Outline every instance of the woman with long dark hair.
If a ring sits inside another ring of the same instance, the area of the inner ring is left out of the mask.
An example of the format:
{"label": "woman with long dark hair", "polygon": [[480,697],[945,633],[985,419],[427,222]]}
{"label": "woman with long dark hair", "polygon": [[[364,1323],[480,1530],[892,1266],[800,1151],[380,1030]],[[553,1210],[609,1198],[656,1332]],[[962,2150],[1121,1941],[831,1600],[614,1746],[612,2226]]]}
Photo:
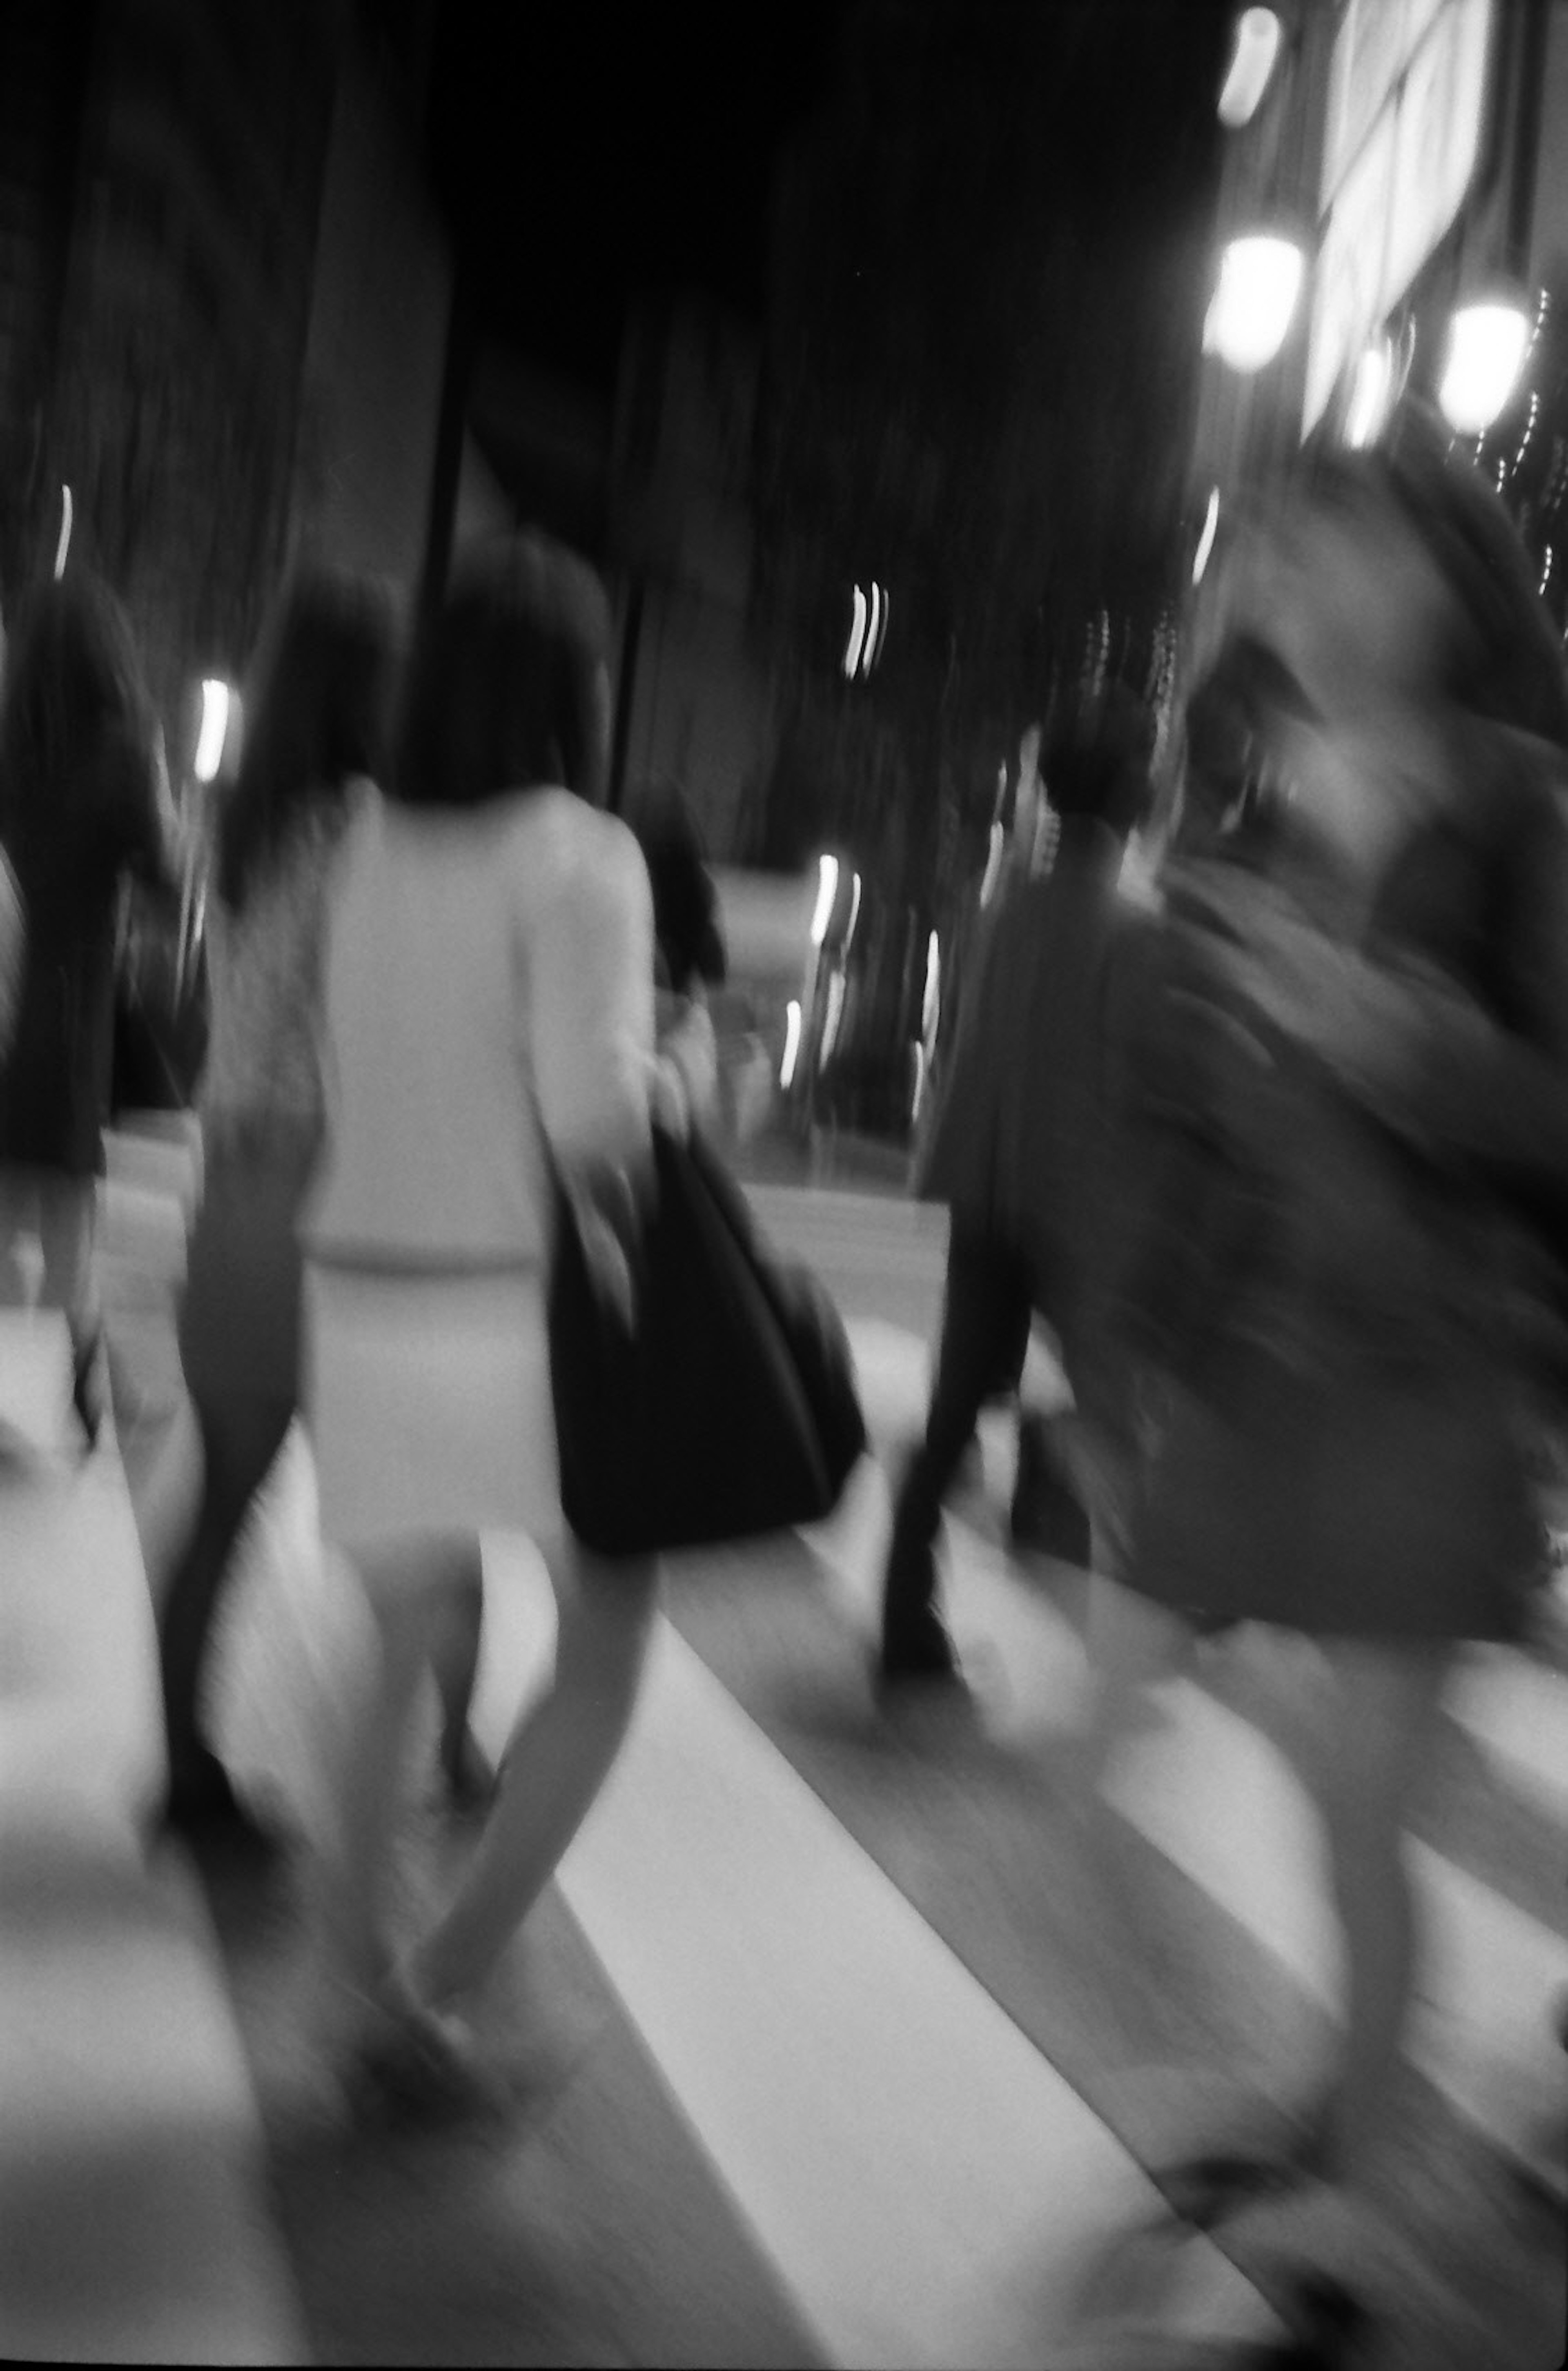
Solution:
{"label": "woman with long dark hair", "polygon": [[0,708],[0,836],[19,888],[28,927],[12,1047],[0,1074],[0,1298],[23,1298],[19,1242],[32,1232],[42,1249],[41,1301],[65,1313],[74,1352],[74,1404],[89,1444],[96,1440],[107,1391],[93,1255],[97,1186],[110,1104],[117,947],[123,895],[134,878],[177,900],[180,868],[159,724],[126,613],[106,584],[78,569],[34,589],[22,602],[6,649]]}
{"label": "woman with long dark hair", "polygon": [[[546,1306],[557,1187],[628,1223],[651,1160],[651,1111],[660,1075],[655,1052],[653,912],[647,872],[629,827],[602,812],[610,723],[608,604],[587,567],[539,536],[470,558],[413,650],[398,761],[387,797],[368,799],[350,831],[332,901],[323,1009],[330,1084],[326,1159],[305,1220],[308,1404],[325,1531],[362,1573],[381,1647],[345,1742],[343,1836],[324,1872],[323,1903],[354,2024],[348,2054],[393,2084],[463,2088],[474,2051],[461,2015],[554,1868],[614,1760],[630,1717],[656,1602],[654,1562],[606,1562],[579,1547],[562,1519],[547,1346]],[[389,1933],[386,1889],[413,1690],[430,1657],[445,1655],[453,1591],[469,1588],[487,1530],[527,1532],[542,1552],[557,1593],[558,1628],[552,1675],[513,1733],[486,1825],[455,1895],[431,1929],[412,1940]]]}
{"label": "woman with long dark hair", "polygon": [[[242,758],[217,824],[214,894],[208,901],[213,1032],[200,1096],[204,1172],[202,1199],[191,1243],[180,1334],[184,1373],[203,1450],[203,1490],[193,1526],[160,1609],[160,1647],[170,1775],[168,1820],[185,1830],[224,1829],[234,1839],[257,1833],[200,1730],[199,1696],[204,1653],[222,1583],[242,1523],[286,1436],[298,1402],[300,1267],[296,1232],[298,1210],[320,1146],[322,1105],[317,1019],[325,902],[335,850],[357,799],[383,770],[396,661],[391,603],[367,582],[315,568],[299,573],[281,593],[253,667]],[[461,1773],[465,1708],[458,1704],[448,1762]]]}

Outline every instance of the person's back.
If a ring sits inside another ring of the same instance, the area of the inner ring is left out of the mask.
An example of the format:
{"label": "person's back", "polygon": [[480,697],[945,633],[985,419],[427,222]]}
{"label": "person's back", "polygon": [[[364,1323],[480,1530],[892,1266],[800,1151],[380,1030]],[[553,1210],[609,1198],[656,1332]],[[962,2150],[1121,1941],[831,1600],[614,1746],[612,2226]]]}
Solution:
{"label": "person's back", "polygon": [[549,1241],[549,1180],[541,1126],[554,1145],[615,1158],[642,1128],[647,1092],[642,1049],[651,1041],[653,979],[648,896],[640,857],[629,830],[567,792],[542,789],[456,811],[410,809],[371,797],[344,844],[330,926],[324,995],[326,1054],[332,1083],[331,1139],[305,1232],[318,1256],[401,1259],[420,1266],[538,1263]]}

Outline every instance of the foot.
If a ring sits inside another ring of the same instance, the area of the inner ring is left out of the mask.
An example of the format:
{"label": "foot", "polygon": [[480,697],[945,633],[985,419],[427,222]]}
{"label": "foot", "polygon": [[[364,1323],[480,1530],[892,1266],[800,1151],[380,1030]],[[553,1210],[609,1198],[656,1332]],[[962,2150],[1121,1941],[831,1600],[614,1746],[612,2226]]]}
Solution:
{"label": "foot", "polygon": [[465,1724],[459,1734],[443,1736],[439,1759],[446,1800],[450,1810],[459,1817],[487,1812],[497,1789],[498,1775],[470,1728]]}
{"label": "foot", "polygon": [[203,1747],[193,1754],[171,1760],[171,1778],[164,1811],[164,1825],[194,1844],[218,1845],[256,1861],[270,1862],[282,1856],[287,1846],[277,1832],[260,1821],[237,1794],[224,1764]]}
{"label": "foot", "polygon": [[958,1655],[947,1628],[934,1609],[928,1607],[885,1624],[875,1672],[879,1687],[900,1689],[907,1686],[962,1688],[964,1683]]}
{"label": "foot", "polygon": [[488,2061],[467,2021],[455,2012],[436,2009],[419,2000],[402,1978],[393,1975],[375,2000],[366,2002],[367,2015],[351,2055],[346,2087],[353,2112],[359,2122],[387,2127],[423,2127],[500,2114],[513,2103],[513,2090],[496,2067]]}
{"label": "foot", "polygon": [[84,1435],[85,1452],[89,1455],[98,1446],[109,1401],[108,1361],[107,1347],[101,1328],[98,1328],[85,1344],[76,1347],[74,1357],[72,1399],[73,1409]]}

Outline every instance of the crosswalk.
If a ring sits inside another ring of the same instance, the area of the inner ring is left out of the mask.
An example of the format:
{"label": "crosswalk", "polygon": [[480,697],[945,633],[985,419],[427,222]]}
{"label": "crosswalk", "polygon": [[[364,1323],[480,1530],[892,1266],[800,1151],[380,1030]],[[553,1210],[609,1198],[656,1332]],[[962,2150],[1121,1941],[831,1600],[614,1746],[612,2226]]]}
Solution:
{"label": "crosswalk", "polygon": [[[830,2364],[1108,2364],[1137,2333],[1104,2311],[1084,2323],[1077,2275],[1107,2232],[1134,2226],[1159,2204],[1133,2158],[667,1622],[626,1753],[561,1872],[561,1890],[743,2215],[761,2238]],[[1342,1985],[1310,1808],[1285,1761],[1253,1726],[1190,1677],[1167,1683],[1163,1721],[1112,1775],[1114,1807],[1141,1836],[1263,1947],[1303,1996],[1333,2015]],[[1555,2017],[1565,1965],[1564,1924],[1551,1930],[1427,1845],[1414,1858],[1430,1946],[1411,2055],[1448,2102],[1494,2144],[1562,2182],[1539,2133],[1541,2103],[1562,2093]],[[982,1530],[959,1519],[949,1524],[949,1606],[960,1644],[984,1641],[1008,1683],[991,1708],[998,1736],[1017,1741],[1072,1724],[1084,1671],[1074,1626]],[[1520,1786],[1560,1811],[1565,1686],[1556,1675],[1489,1653],[1466,1663],[1452,1714]],[[490,1622],[478,1717],[493,1750],[549,1649],[552,1620],[544,1574],[525,1543],[487,1546]],[[883,1475],[868,1462],[836,1518],[811,1538],[824,1594],[847,1637],[870,1641],[887,1507]],[[1156,2307],[1166,2340],[1266,2335],[1271,2309],[1214,2248],[1193,2242]],[[851,1333],[874,1429],[900,1421],[923,1387],[926,1347],[918,1335],[865,1319]]]}
{"label": "crosswalk", "polygon": [[[1220,2249],[1178,2226],[1092,2088],[995,1976],[1006,1949],[935,1910],[920,1875],[953,1845],[917,1835],[916,1780],[942,1775],[947,1742],[889,1744],[864,1684],[888,1515],[885,1458],[866,1460],[834,1518],[802,1541],[681,1561],[627,1749],[560,1871],[559,1892],[734,2213],[827,2365],[1048,2364],[1057,2371],[1122,2371],[1203,2360],[1204,2344],[1275,2332],[1271,2304]],[[1568,1679],[1523,1655],[1488,1648],[1465,1656],[1446,1708],[1489,1798],[1483,1837],[1460,1852],[1437,1828],[1411,1841],[1428,1944],[1410,2050],[1413,2066],[1456,2123],[1562,2195],[1565,2070],[1555,2028],[1568,1972],[1562,1856],[1568,1838]],[[1245,1946],[1302,2014],[1331,2026],[1342,1985],[1311,1807],[1289,1762],[1216,1666],[1167,1682],[1158,1721],[1111,1774],[1114,1810],[1196,1915]],[[980,1690],[987,1763],[955,1770],[954,1789],[1005,1785],[1078,1718],[1086,1673],[1068,1595],[1009,1556],[982,1507],[960,1503],[947,1522],[947,1613]],[[344,1661],[363,1648],[349,1590],[321,1590],[307,1454],[296,1440],[259,1545],[285,1585],[214,1682],[226,1752],[286,1765],[308,1825],[306,1741]],[[851,1314],[851,1336],[872,1431],[880,1451],[914,1428],[923,1412],[939,1240],[926,1213],[821,1195],[787,1201],[797,1243],[847,1305],[873,1261],[878,1315]],[[542,1567],[526,1541],[486,1541],[486,1626],[475,1725],[494,1753],[552,1650],[553,1613]],[[771,1557],[792,1625],[773,1670],[801,1650],[797,1684],[745,1686],[747,1623],[769,1603]],[[1163,2224],[1174,2245],[1156,2284],[1092,2283],[1091,2269],[1109,2235]],[[816,1696],[845,1712],[842,1751],[806,1753],[795,1711]],[[716,1656],[691,1608],[742,1596],[732,1657]],[[1006,1504],[1008,1426],[1000,1415],[981,1427],[991,1504]],[[1561,2263],[1536,2265],[1539,2328],[1562,2328]],[[1539,2371],[1554,2354],[1471,2349],[1452,2359]],[[265,1734],[257,1704],[291,1697],[297,1735]],[[765,1220],[784,1232],[786,1197],[761,1196]],[[869,1772],[881,1808],[874,1821],[855,1792]],[[900,1824],[887,1801],[907,1779],[912,1801]],[[1043,1360],[1031,1379],[1036,1397],[1061,1387]]]}

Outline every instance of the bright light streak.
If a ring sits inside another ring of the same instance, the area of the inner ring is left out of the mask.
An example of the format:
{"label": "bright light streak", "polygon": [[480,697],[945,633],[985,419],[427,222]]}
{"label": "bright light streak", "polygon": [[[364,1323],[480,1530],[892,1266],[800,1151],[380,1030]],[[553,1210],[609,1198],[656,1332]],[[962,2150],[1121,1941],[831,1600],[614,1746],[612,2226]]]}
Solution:
{"label": "bright light streak", "polygon": [[61,526],[53,569],[54,581],[59,581],[64,573],[72,534],[74,513],[73,496],[69,484],[62,484],[63,503]]}
{"label": "bright light streak", "polygon": [[865,595],[857,584],[853,589],[853,616],[849,640],[842,663],[842,671],[846,677],[853,677],[859,665],[865,635],[867,613]]}
{"label": "bright light streak", "polygon": [[1005,859],[1006,845],[1006,833],[1001,821],[992,824],[987,862],[979,894],[979,902],[981,908],[987,907],[994,892]]}
{"label": "bright light streak", "polygon": [[203,710],[197,747],[193,762],[193,772],[197,781],[205,783],[214,781],[221,761],[228,723],[230,698],[229,687],[220,679],[207,678],[202,684]]}
{"label": "bright light streak", "polygon": [[1232,55],[1218,105],[1219,119],[1228,128],[1238,128],[1249,121],[1264,94],[1278,54],[1282,35],[1281,22],[1272,8],[1254,6],[1245,9],[1237,24]]}
{"label": "bright light streak", "polygon": [[934,930],[929,934],[922,1012],[922,1032],[923,1040],[930,1042],[934,1037],[938,1024],[940,1010],[940,980],[941,969],[938,933]]}
{"label": "bright light streak", "polygon": [[1195,586],[1201,583],[1212,551],[1217,530],[1220,508],[1219,488],[1215,486],[1211,490],[1202,527],[1193,561],[1191,581]]}
{"label": "bright light streak", "polygon": [[879,640],[879,627],[881,608],[880,586],[874,582],[871,588],[869,620],[865,632],[863,657],[863,670],[867,677],[872,670]]}
{"label": "bright light streak", "polygon": [[917,1041],[914,1046],[914,1080],[911,1110],[912,1120],[918,1117],[923,1100],[927,1072],[927,1065],[924,1047]]}
{"label": "bright light streak", "polygon": [[780,1069],[780,1086],[787,1091],[793,1083],[799,1050],[802,1023],[802,1009],[799,1000],[790,1000],[786,1009],[785,1043]]}
{"label": "bright light streak", "polygon": [[845,1001],[846,977],[841,969],[835,972],[830,983],[824,1024],[818,1058],[818,1067],[819,1070],[825,1068],[835,1045]]}
{"label": "bright light streak", "polygon": [[853,875],[851,908],[844,941],[843,953],[846,959],[853,941],[860,906],[862,891],[861,876],[856,873]]}
{"label": "bright light streak", "polygon": [[839,869],[837,859],[830,854],[823,854],[819,861],[819,884],[817,902],[810,927],[810,943],[819,949],[823,943],[837,897]]}
{"label": "bright light streak", "polygon": [[1216,352],[1228,365],[1245,374],[1263,367],[1278,353],[1289,329],[1303,279],[1304,259],[1300,247],[1280,236],[1258,235],[1233,239],[1224,250],[1219,279],[1204,324],[1203,349]]}
{"label": "bright light streak", "polygon": [[1448,356],[1439,393],[1440,407],[1450,423],[1458,433],[1481,435],[1502,411],[1513,390],[1529,338],[1529,324],[1521,308],[1499,302],[1470,306],[1456,311],[1451,323]]}
{"label": "bright light streak", "polygon": [[879,660],[886,638],[890,607],[890,596],[886,588],[879,588],[881,596],[881,616],[876,642],[876,648],[867,663],[867,670]]}
{"label": "bright light streak", "polygon": [[1388,341],[1382,338],[1364,350],[1357,363],[1344,433],[1347,444],[1353,447],[1364,447],[1374,443],[1388,419],[1393,383],[1393,358]]}

